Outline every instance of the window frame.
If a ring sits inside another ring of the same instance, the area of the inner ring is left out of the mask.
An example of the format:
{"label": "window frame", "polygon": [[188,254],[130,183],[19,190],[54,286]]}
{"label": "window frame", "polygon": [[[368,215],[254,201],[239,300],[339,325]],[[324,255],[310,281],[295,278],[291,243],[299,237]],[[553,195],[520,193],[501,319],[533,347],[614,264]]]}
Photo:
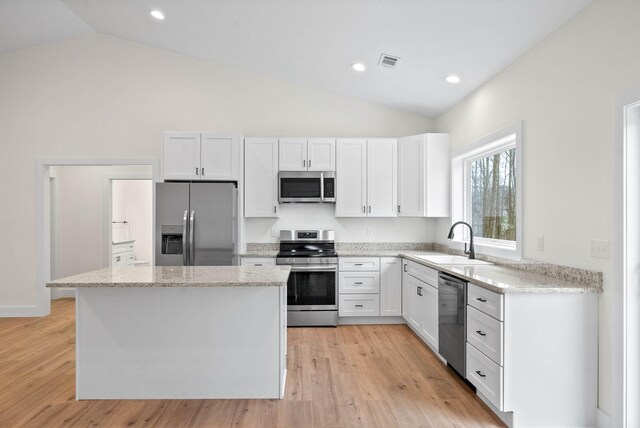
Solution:
{"label": "window frame", "polygon": [[[522,160],[522,122],[520,121],[479,139],[457,150],[453,151],[451,159],[452,165],[452,189],[451,225],[460,218],[467,223],[471,222],[470,204],[471,192],[469,188],[469,168],[472,162],[515,147],[516,159],[516,242],[480,237],[474,237],[475,253],[517,260],[522,258],[523,237],[522,228],[523,223],[522,194],[523,189],[522,176],[523,165]],[[458,230],[457,238],[451,240],[450,247],[456,249],[464,249],[464,243],[469,241],[469,230],[464,227],[464,234]]]}

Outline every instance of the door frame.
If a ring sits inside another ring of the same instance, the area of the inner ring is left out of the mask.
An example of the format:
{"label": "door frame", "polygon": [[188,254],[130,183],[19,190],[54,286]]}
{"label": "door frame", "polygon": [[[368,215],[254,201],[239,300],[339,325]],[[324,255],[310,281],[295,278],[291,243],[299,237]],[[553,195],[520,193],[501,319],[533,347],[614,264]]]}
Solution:
{"label": "door frame", "polygon": [[[612,393],[611,426],[622,427],[638,426],[640,419],[637,409],[637,403],[640,399],[640,383],[630,388],[629,381],[631,376],[640,374],[640,338],[629,334],[628,324],[638,321],[640,313],[640,297],[629,293],[630,287],[640,283],[640,271],[631,262],[637,263],[637,256],[640,252],[640,235],[640,225],[634,224],[633,220],[627,222],[627,218],[636,219],[640,209],[640,196],[633,200],[629,197],[640,192],[640,172],[635,172],[640,161],[640,147],[633,147],[627,137],[629,114],[637,114],[640,123],[640,87],[617,95],[615,113],[614,214],[614,230],[612,302],[611,308],[612,318],[612,359],[611,363],[612,385]],[[637,239],[633,242],[627,238],[631,235]],[[636,376],[636,383],[640,381]]]}
{"label": "door frame", "polygon": [[[104,203],[103,202],[104,212],[103,217],[104,221],[103,226],[103,238],[105,247],[103,251],[104,258],[103,262],[105,266],[111,266],[112,260],[111,254],[112,250],[112,186],[114,180],[153,180],[153,174],[143,173],[125,173],[105,173],[103,189]],[[155,266],[155,215],[152,215],[152,237],[151,266]],[[152,206],[155,206],[155,185],[152,190]]]}
{"label": "door frame", "polygon": [[51,212],[49,180],[50,180],[50,166],[132,166],[147,165],[152,167],[152,179],[154,183],[160,181],[159,168],[159,159],[151,157],[107,158],[93,157],[51,157],[49,158],[36,158],[36,281],[35,285],[36,293],[36,306],[21,315],[26,316],[45,316],[51,313],[51,290],[45,286],[51,277],[51,233],[50,226]]}

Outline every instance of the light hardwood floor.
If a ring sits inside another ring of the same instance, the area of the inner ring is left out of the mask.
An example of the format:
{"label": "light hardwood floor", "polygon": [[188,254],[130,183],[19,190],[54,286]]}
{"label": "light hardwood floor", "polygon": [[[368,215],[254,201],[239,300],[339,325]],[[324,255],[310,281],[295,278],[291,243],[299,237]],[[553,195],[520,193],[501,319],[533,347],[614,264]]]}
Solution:
{"label": "light hardwood floor", "polygon": [[53,301],[51,317],[16,319],[0,319],[0,427],[104,426],[215,427],[243,426],[248,427],[494,427],[503,425],[461,380],[455,377],[419,339],[405,326],[343,326],[336,328],[289,328],[288,352],[288,375],[284,400],[119,400],[75,401],[75,310],[73,299]]}

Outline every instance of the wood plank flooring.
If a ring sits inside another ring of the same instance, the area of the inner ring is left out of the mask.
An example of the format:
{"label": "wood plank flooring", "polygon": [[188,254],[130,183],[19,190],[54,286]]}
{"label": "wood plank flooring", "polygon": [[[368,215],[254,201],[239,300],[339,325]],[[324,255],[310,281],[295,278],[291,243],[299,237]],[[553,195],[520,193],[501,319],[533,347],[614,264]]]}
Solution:
{"label": "wood plank flooring", "polygon": [[145,426],[164,427],[488,427],[504,426],[460,379],[454,376],[426,346],[405,326],[343,326],[336,328],[289,328],[288,351],[288,376],[284,400],[113,400],[75,401],[75,308],[73,299],[63,299],[52,302],[52,315],[42,318],[0,319],[0,427],[56,427],[60,426],[95,427]]}

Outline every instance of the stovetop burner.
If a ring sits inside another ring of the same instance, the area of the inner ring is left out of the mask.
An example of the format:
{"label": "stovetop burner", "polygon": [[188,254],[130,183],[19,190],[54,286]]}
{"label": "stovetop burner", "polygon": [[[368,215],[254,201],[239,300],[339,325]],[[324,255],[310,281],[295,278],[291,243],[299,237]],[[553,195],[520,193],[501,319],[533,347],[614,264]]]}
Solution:
{"label": "stovetop burner", "polygon": [[280,235],[280,250],[277,255],[278,258],[298,258],[335,257],[339,256],[335,250],[334,231],[324,230],[281,230]]}

